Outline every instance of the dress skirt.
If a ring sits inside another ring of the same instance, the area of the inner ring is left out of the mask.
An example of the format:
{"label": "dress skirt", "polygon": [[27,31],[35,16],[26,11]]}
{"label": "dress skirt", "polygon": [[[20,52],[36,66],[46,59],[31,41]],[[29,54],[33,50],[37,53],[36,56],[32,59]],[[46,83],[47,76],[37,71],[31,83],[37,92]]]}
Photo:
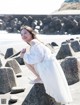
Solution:
{"label": "dress skirt", "polygon": [[47,60],[43,60],[42,62],[35,65],[36,72],[38,73],[43,83],[47,94],[54,98],[57,102],[59,102],[63,104],[68,104],[66,103],[72,102],[72,99],[68,84],[66,78],[62,69],[60,65],[56,59],[55,57],[49,57],[51,58]]}

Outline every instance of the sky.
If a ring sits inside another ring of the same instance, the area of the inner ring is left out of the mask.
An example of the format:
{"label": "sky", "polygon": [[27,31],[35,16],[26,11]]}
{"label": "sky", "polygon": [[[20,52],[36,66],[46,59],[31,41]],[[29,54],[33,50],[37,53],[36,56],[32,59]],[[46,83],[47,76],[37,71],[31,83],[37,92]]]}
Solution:
{"label": "sky", "polygon": [[0,14],[48,14],[52,13],[60,8],[61,4],[65,1],[63,0],[0,0]]}

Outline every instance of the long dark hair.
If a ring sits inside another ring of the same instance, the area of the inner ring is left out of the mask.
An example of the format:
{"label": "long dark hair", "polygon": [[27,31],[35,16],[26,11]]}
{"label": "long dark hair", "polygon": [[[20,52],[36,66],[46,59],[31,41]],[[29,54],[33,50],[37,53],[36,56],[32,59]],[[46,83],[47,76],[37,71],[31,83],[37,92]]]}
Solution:
{"label": "long dark hair", "polygon": [[27,26],[21,26],[20,31],[20,32],[24,29],[25,29],[31,34],[33,39],[37,39],[36,34],[38,33],[36,32],[30,27],[26,25]]}

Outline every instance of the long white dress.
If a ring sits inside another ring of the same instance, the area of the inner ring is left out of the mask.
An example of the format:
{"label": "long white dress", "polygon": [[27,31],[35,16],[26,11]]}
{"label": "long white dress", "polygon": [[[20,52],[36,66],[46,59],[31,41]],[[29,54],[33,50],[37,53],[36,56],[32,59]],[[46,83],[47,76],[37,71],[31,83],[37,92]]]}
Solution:
{"label": "long white dress", "polygon": [[43,83],[47,94],[49,94],[51,97],[56,98],[54,99],[58,102],[60,102],[64,104],[71,102],[72,102],[72,98],[70,92],[68,84],[63,71],[60,65],[53,54],[52,55],[50,49],[36,39],[33,39],[31,42],[31,46],[30,51],[29,53],[25,53],[23,58],[26,63],[30,64],[34,64],[34,67],[36,71],[39,75]]}

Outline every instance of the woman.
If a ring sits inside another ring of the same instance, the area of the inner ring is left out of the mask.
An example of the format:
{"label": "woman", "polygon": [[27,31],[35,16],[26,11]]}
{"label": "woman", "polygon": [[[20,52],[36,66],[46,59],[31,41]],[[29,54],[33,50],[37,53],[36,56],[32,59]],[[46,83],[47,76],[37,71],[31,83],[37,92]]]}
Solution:
{"label": "woman", "polygon": [[52,97],[55,98],[56,101],[61,103],[64,104],[68,103],[72,101],[72,99],[68,85],[64,74],[60,65],[56,59],[53,55],[48,47],[47,47],[37,39],[36,35],[33,30],[33,29],[27,26],[23,26],[21,29],[21,36],[22,38],[26,43],[30,44],[31,48],[30,46],[30,50],[28,53],[24,48],[21,52],[21,58],[22,56],[24,60],[27,65],[30,69],[36,76],[37,77],[34,81],[34,83],[41,83],[39,82],[43,83],[47,94],[48,94]]}

